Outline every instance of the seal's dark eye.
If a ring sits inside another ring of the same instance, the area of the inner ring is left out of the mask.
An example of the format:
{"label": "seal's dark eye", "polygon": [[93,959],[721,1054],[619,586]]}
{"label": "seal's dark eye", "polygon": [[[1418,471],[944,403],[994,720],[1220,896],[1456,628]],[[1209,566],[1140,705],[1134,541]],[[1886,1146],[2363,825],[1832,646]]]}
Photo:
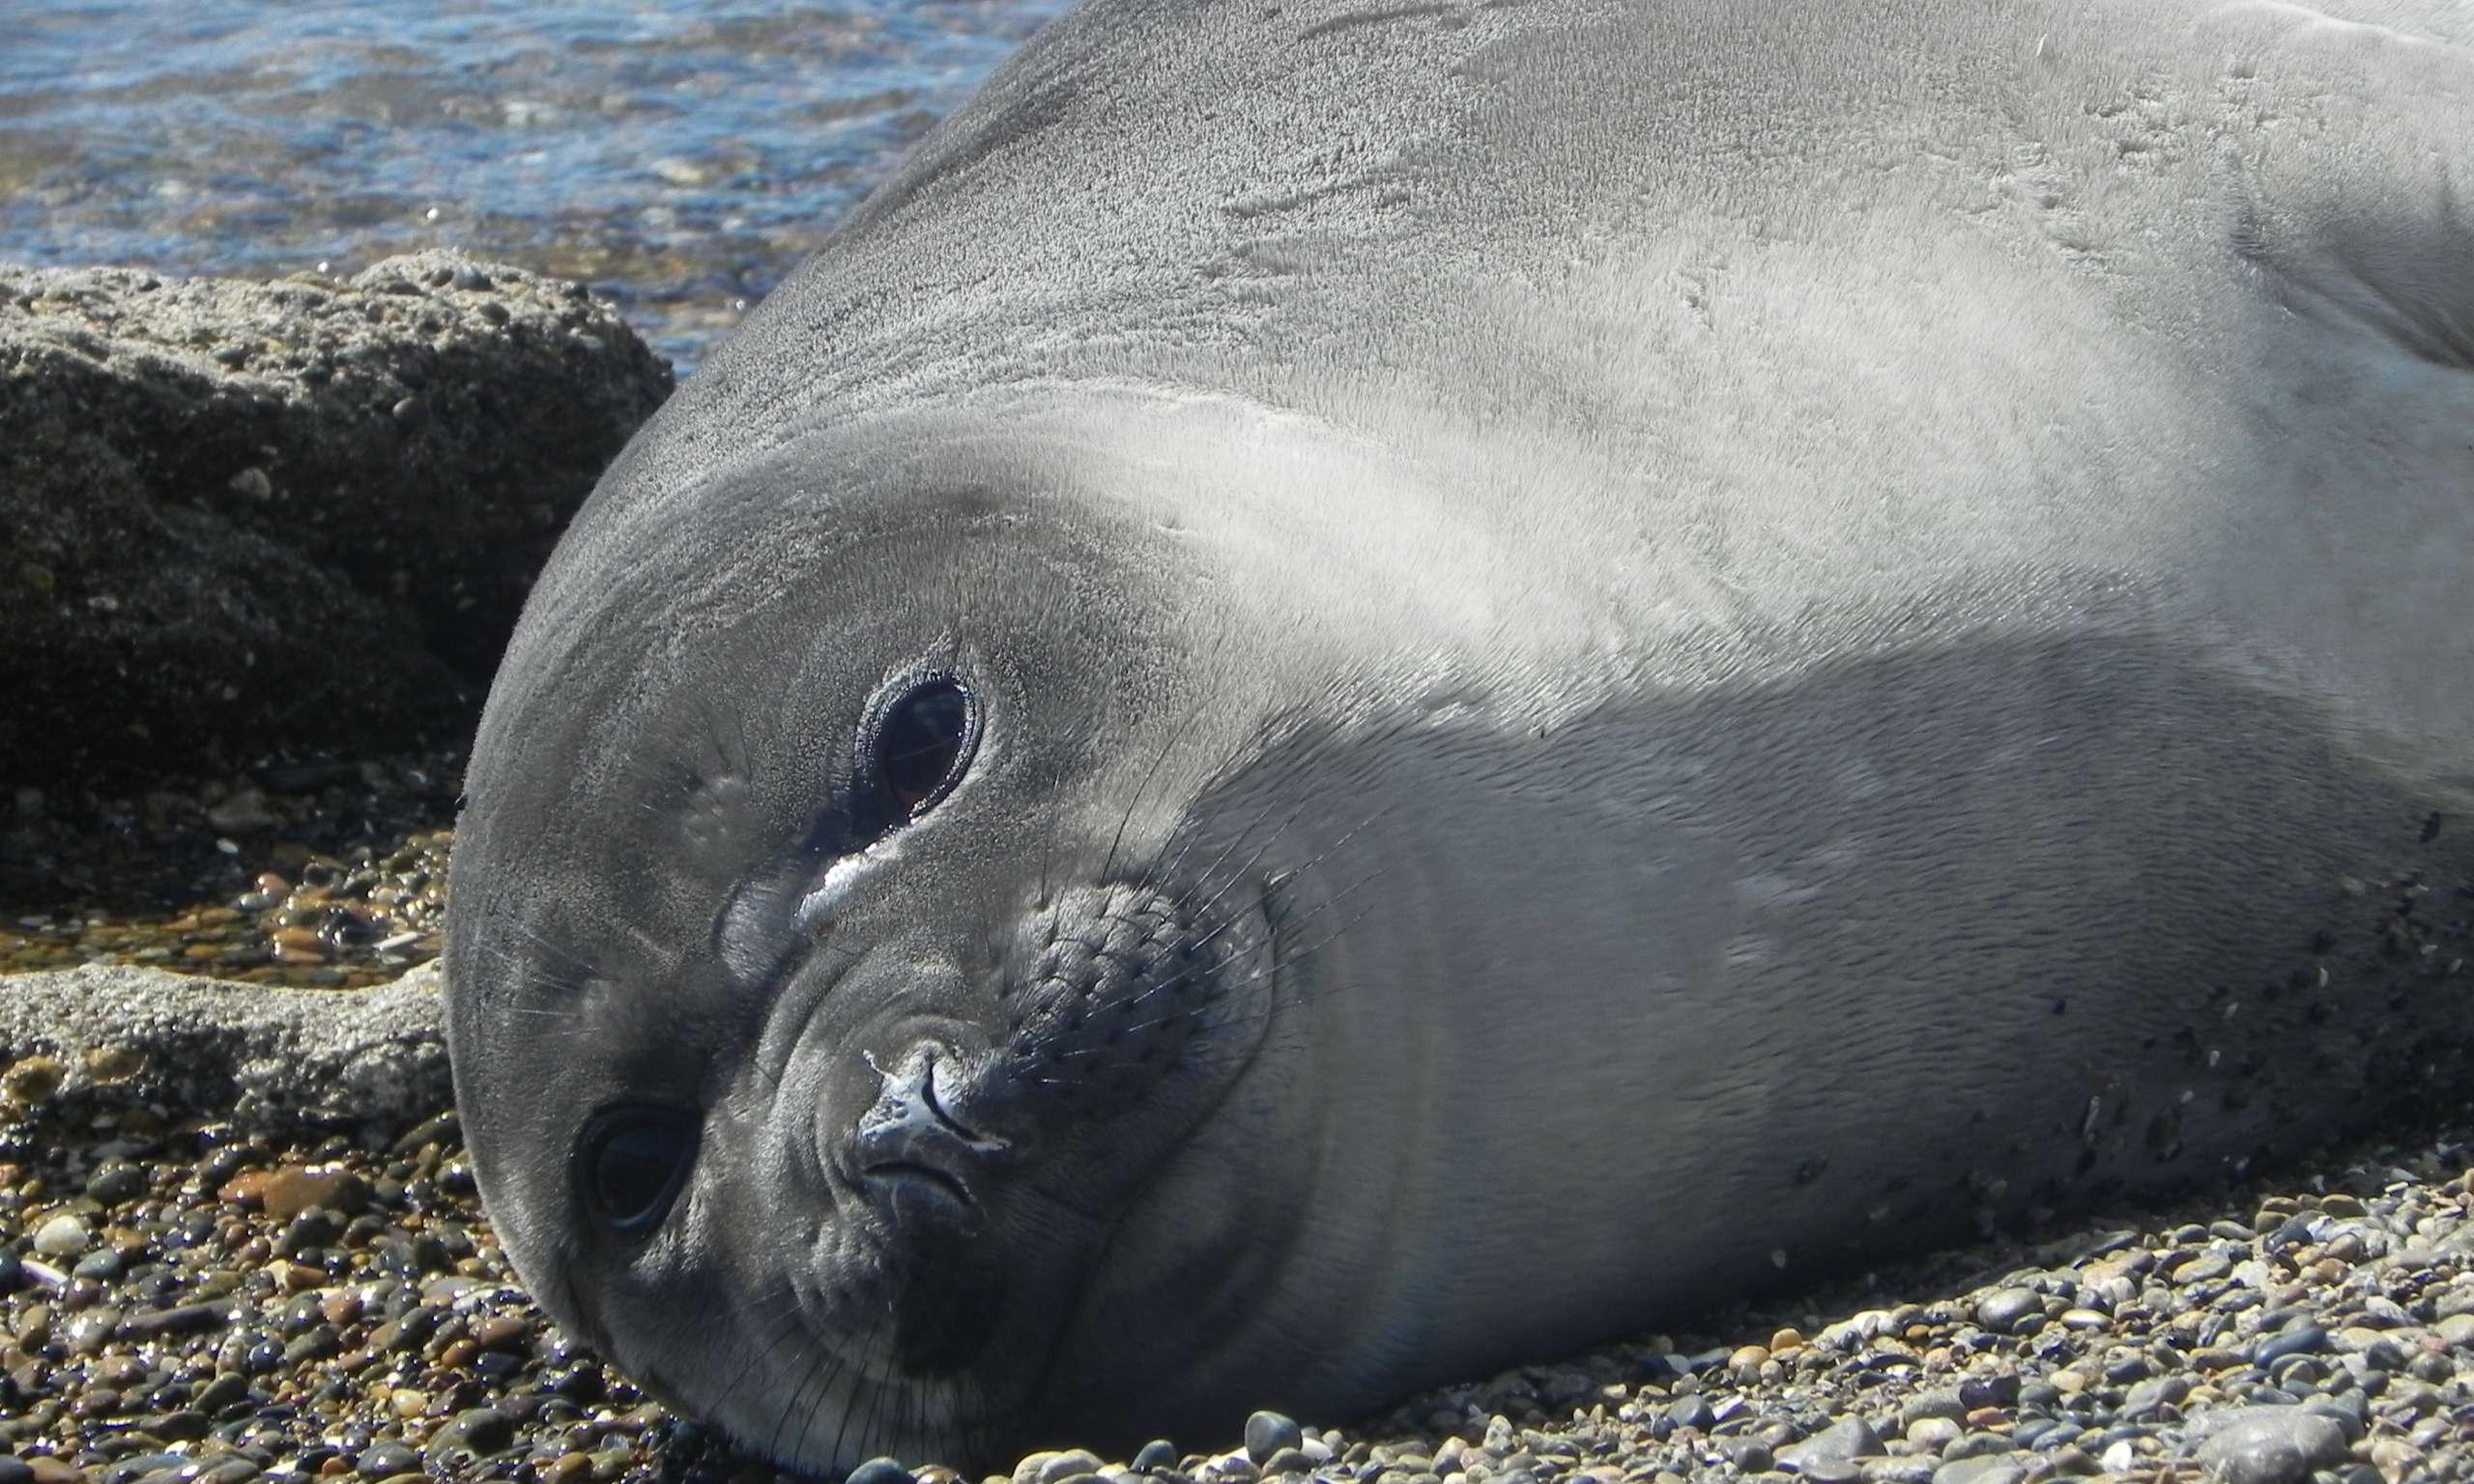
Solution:
{"label": "seal's dark eye", "polygon": [[581,1147],[585,1192],[592,1208],[611,1228],[622,1234],[638,1234],[659,1223],[681,1187],[696,1147],[696,1120],[670,1109],[637,1107],[605,1111],[588,1128]]}
{"label": "seal's dark eye", "polygon": [[939,677],[908,686],[879,710],[870,750],[877,783],[903,815],[915,815],[941,798],[963,776],[975,736],[971,695],[957,681]]}

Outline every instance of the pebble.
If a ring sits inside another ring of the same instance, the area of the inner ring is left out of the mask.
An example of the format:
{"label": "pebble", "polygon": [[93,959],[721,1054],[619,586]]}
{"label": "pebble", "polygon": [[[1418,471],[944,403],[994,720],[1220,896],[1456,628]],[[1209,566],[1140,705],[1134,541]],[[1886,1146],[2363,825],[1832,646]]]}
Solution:
{"label": "pebble", "polygon": [[2194,1421],[2189,1435],[2199,1445],[2196,1453],[2201,1465],[2229,1484],[2298,1484],[2315,1469],[2333,1465],[2345,1457],[2349,1448],[2344,1428],[2328,1415],[2300,1406],[2242,1408],[2209,1414]]}
{"label": "pebble", "polygon": [[1883,1441],[1869,1421],[1859,1415],[1839,1420],[1808,1438],[1776,1450],[1776,1462],[1798,1472],[1809,1473],[1816,1463],[1849,1461],[1883,1455]]}
{"label": "pebble", "polygon": [[2030,1316],[2041,1318],[2043,1311],[2041,1298],[2031,1289],[2008,1288],[1996,1291],[1979,1300],[1975,1310],[1978,1322],[1986,1328],[1999,1333],[2010,1333]]}
{"label": "pebble", "polygon": [[348,1214],[360,1209],[366,1201],[366,1186],[356,1174],[339,1166],[291,1166],[273,1171],[257,1187],[258,1200],[269,1217],[287,1221],[314,1209],[326,1209]]}
{"label": "pebble", "polygon": [[1177,1450],[1171,1441],[1156,1439],[1145,1443],[1135,1455],[1130,1466],[1135,1472],[1153,1473],[1172,1469],[1180,1459]]}
{"label": "pebble", "polygon": [[1243,1436],[1247,1456],[1259,1467],[1284,1449],[1296,1449],[1303,1441],[1301,1426],[1288,1416],[1271,1411],[1256,1411],[1246,1419]]}
{"label": "pebble", "polygon": [[484,1407],[464,1411],[431,1434],[424,1451],[433,1468],[446,1467],[458,1449],[481,1455],[499,1453],[513,1444],[514,1427],[512,1419],[500,1410]]}
{"label": "pebble", "polygon": [[1016,1484],[1055,1484],[1064,1479],[1095,1473],[1103,1467],[1103,1462],[1096,1454],[1080,1449],[1041,1451],[1026,1457],[1012,1474]]}
{"label": "pebble", "polygon": [[74,1216],[66,1213],[50,1217],[37,1229],[31,1244],[34,1252],[43,1256],[56,1258],[72,1256],[83,1252],[92,1239],[87,1225]]}
{"label": "pebble", "polygon": [[[439,953],[459,757],[430,754],[347,764],[269,765],[258,778],[246,776],[20,813],[12,844],[112,909],[87,903],[10,914],[0,928],[0,973],[68,967],[86,962],[154,963],[227,979],[305,987],[358,987],[386,982]],[[0,1097],[22,1107],[51,1095],[67,1070],[56,1060],[39,1055],[0,1072]],[[98,1080],[131,1074],[135,1047],[103,1048],[118,1064],[87,1069]]]}
{"label": "pebble", "polygon": [[2025,1462],[2007,1456],[1993,1455],[1968,1458],[1943,1464],[1931,1473],[1932,1484],[2023,1484],[2028,1475]]}

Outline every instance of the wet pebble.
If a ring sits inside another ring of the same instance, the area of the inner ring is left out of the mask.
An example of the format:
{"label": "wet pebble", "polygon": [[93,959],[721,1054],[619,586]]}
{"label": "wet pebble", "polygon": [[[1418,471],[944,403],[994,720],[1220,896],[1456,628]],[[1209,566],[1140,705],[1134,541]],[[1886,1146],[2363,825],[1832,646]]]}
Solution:
{"label": "wet pebble", "polygon": [[1247,1418],[1244,1429],[1244,1443],[1248,1457],[1260,1466],[1283,1449],[1296,1449],[1303,1441],[1300,1425],[1290,1417],[1275,1412],[1257,1411]]}
{"label": "wet pebble", "polygon": [[2009,1288],[1996,1291],[1979,1299],[1975,1307],[1977,1321],[1987,1329],[2005,1334],[2010,1333],[2030,1317],[2042,1318],[2042,1300],[2033,1291],[2020,1288]]}
{"label": "wet pebble", "polygon": [[33,1251],[42,1256],[55,1258],[72,1256],[83,1252],[91,1240],[91,1234],[85,1223],[73,1215],[64,1213],[49,1218],[36,1229],[32,1241]]}

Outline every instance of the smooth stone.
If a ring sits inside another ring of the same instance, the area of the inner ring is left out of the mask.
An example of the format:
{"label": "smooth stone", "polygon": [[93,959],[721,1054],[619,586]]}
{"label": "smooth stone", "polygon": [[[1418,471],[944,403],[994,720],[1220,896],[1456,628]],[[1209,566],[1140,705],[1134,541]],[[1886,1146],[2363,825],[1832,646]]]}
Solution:
{"label": "smooth stone", "polygon": [[2193,1419],[2188,1431],[2201,1466],[2229,1484],[2297,1484],[2315,1469],[2333,1466],[2348,1454],[2345,1430],[2332,1416],[2299,1407],[2253,1407],[2203,1414]]}
{"label": "smooth stone", "polygon": [[2023,1484],[2028,1473],[2025,1464],[2005,1454],[1971,1457],[1942,1465],[1932,1473],[1932,1484]]}
{"label": "smooth stone", "polygon": [[60,1258],[77,1255],[85,1250],[91,1239],[88,1227],[75,1216],[64,1213],[51,1217],[37,1228],[32,1242],[35,1252],[45,1257]]}
{"label": "smooth stone", "polygon": [[861,1463],[847,1475],[846,1484],[915,1484],[915,1476],[893,1458],[880,1456]]}
{"label": "smooth stone", "polygon": [[1883,1441],[1874,1427],[1862,1417],[1845,1417],[1806,1439],[1776,1449],[1775,1460],[1779,1465],[1809,1474],[1817,1463],[1849,1461],[1881,1455],[1884,1451]]}
{"label": "smooth stone", "polygon": [[2128,1420],[2151,1416],[2169,1406],[2177,1406],[2188,1395],[2191,1384],[2188,1378],[2176,1374],[2140,1382],[2130,1387],[2121,1405],[2120,1415]]}
{"label": "smooth stone", "polygon": [[494,1454],[510,1446],[514,1440],[514,1424],[506,1414],[492,1408],[475,1408],[460,1413],[431,1434],[423,1451],[433,1462],[457,1449],[467,1449],[477,1455]]}
{"label": "smooth stone", "polygon": [[1954,1390],[1926,1391],[1911,1398],[1900,1408],[1899,1425],[1902,1432],[1926,1418],[1941,1418],[1963,1423],[1969,1411],[1967,1405]]}
{"label": "smooth stone", "polygon": [[1973,1432],[1965,1435],[1943,1447],[1941,1456],[1944,1462],[1956,1462],[1961,1460],[2013,1452],[2019,1445],[2009,1437],[1993,1433]]}
{"label": "smooth stone", "polygon": [[2253,1351],[2251,1363],[2264,1368],[2288,1356],[2316,1353],[2324,1346],[2328,1338],[2327,1331],[2317,1327],[2306,1325],[2287,1329],[2258,1342]]}
{"label": "smooth stone", "polygon": [[1298,1447],[1304,1439],[1302,1429],[1296,1421],[1280,1413],[1268,1411],[1257,1411],[1249,1416],[1243,1429],[1246,1451],[1251,1460],[1259,1466],[1283,1449]]}
{"label": "smooth stone", "polygon": [[1771,1449],[1758,1439],[1736,1439],[1729,1441],[1726,1451],[1735,1468],[1742,1473],[1753,1474],[1768,1471],[1773,1463]]}
{"label": "smooth stone", "polygon": [[2019,1326],[2030,1317],[2042,1318],[2043,1301],[2040,1296],[2028,1289],[2011,1288],[1998,1290],[1979,1300],[1975,1310],[1977,1322],[1986,1328],[2001,1334],[2014,1333]]}
{"label": "smooth stone", "polygon": [[358,1472],[369,1478],[383,1478],[409,1472],[418,1472],[422,1463],[417,1451],[398,1441],[379,1441],[362,1450],[354,1461]]}
{"label": "smooth stone", "polygon": [[1667,1418],[1676,1428],[1687,1427],[1707,1431],[1715,1421],[1714,1412],[1706,1398],[1696,1393],[1675,1400],[1666,1410]]}
{"label": "smooth stone", "polygon": [[101,1164],[88,1177],[84,1191],[92,1199],[106,1206],[116,1205],[133,1198],[146,1190],[149,1183],[145,1170],[131,1163],[116,1160]]}
{"label": "smooth stone", "polygon": [[1013,1474],[1016,1484],[1055,1484],[1079,1474],[1096,1473],[1103,1462],[1085,1449],[1041,1451],[1031,1454],[1021,1461]]}
{"label": "smooth stone", "polygon": [[1149,1473],[1174,1468],[1180,1456],[1174,1444],[1166,1439],[1155,1439],[1145,1443],[1136,1454],[1131,1462],[1131,1467],[1136,1472]]}

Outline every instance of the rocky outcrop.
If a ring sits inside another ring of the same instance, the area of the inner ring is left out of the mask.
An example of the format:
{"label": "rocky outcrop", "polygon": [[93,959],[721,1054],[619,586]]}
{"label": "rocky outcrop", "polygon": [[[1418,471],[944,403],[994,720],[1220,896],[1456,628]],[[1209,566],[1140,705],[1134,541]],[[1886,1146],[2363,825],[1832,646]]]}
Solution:
{"label": "rocky outcrop", "polygon": [[536,569],[605,465],[671,388],[670,368],[586,289],[443,252],[382,261],[347,282],[308,275],[269,283],[166,279],[138,270],[0,270],[0,775],[35,785],[212,771],[274,748],[388,748],[467,722]]}
{"label": "rocky outcrop", "polygon": [[95,964],[59,972],[0,975],[0,1127],[20,1104],[95,1083],[142,1078],[149,1095],[185,1109],[213,1109],[226,1116],[273,1116],[305,1111],[328,1117],[419,1119],[446,1107],[452,1099],[436,962],[414,969],[392,985],[352,993],[235,984],[129,966]]}

